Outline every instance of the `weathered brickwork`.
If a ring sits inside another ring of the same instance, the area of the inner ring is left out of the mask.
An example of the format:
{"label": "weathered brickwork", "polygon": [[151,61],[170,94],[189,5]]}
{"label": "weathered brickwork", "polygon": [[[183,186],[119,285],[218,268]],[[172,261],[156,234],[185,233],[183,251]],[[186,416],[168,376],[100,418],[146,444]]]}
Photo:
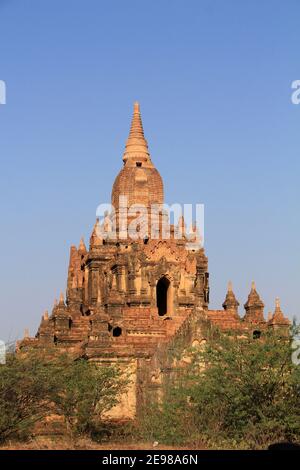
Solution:
{"label": "weathered brickwork", "polygon": [[[238,312],[238,304],[230,282],[222,310],[209,310],[209,288],[208,261],[203,249],[187,250],[185,237],[178,239],[173,234],[184,226],[182,219],[177,227],[171,226],[171,235],[169,240],[164,240],[159,231],[158,239],[150,237],[134,241],[130,239],[115,240],[99,236],[97,220],[91,234],[89,248],[82,239],[78,247],[71,246],[67,285],[66,300],[62,294],[49,316],[45,312],[35,338],[26,337],[19,344],[20,350],[29,346],[45,348],[55,345],[59,350],[66,350],[78,357],[103,363],[119,363],[131,371],[134,378],[131,389],[120,405],[112,411],[111,417],[133,418],[140,404],[144,404],[148,397],[159,400],[165,383],[183,362],[188,361],[184,351],[191,345],[201,344],[205,339],[203,324],[216,325],[222,329],[231,329],[249,334],[269,328],[285,328],[290,324],[281,311],[278,299],[274,314],[266,321],[263,314],[264,305],[257,292],[254,283],[245,306],[245,316],[241,318]],[[163,183],[159,173],[152,163],[144,133],[138,104],[135,103],[132,123],[123,158],[124,165],[114,183],[111,198],[118,218],[120,196],[127,196],[128,207],[133,204],[142,204],[148,208],[153,204],[163,205]],[[174,349],[180,355],[174,360]],[[164,216],[161,211],[157,218]]]}

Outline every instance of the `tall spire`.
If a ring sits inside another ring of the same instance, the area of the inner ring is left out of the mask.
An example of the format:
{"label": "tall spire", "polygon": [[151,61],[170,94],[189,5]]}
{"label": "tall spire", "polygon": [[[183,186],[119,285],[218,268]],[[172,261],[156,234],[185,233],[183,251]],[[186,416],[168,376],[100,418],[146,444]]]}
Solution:
{"label": "tall spire", "polygon": [[244,319],[249,322],[252,323],[261,323],[265,322],[263,312],[264,308],[264,304],[259,295],[256,289],[256,286],[254,281],[252,281],[251,286],[251,290],[248,296],[247,302],[244,305],[246,312]]}
{"label": "tall spire", "polygon": [[248,296],[248,299],[245,305],[244,306],[247,311],[248,306],[249,307],[255,307],[262,308],[265,306],[264,305],[259,295],[256,290],[256,286],[255,281],[252,281],[251,286],[251,290]]}
{"label": "tall spire", "polygon": [[63,292],[60,293],[59,304],[64,305],[64,296]]}
{"label": "tall spire", "polygon": [[134,109],[133,114],[130,131],[129,138],[130,139],[134,138],[143,140],[145,144],[147,144],[144,137],[143,125],[142,124],[140,109],[139,103],[136,101],[134,104]]}
{"label": "tall spire", "polygon": [[281,309],[280,303],[280,299],[277,297],[275,300],[275,308],[274,312],[272,316],[269,320],[269,322],[268,322],[270,326],[280,326],[289,325],[290,323],[290,321],[284,315]]}
{"label": "tall spire", "polygon": [[278,320],[279,319],[283,319],[284,317],[282,310],[281,311],[280,301],[279,297],[276,297],[275,302],[275,309],[274,313],[273,318]]}
{"label": "tall spire", "polygon": [[97,216],[90,239],[90,247],[92,247],[102,245],[103,241],[101,232],[101,228],[99,219]]}
{"label": "tall spire", "polygon": [[87,249],[86,251],[86,247],[84,241],[84,237],[81,237],[80,242],[78,248],[78,252],[82,254],[82,253],[86,253]]}
{"label": "tall spire", "polygon": [[239,303],[237,300],[233,291],[233,286],[231,281],[229,281],[228,284],[228,288],[225,300],[222,305],[224,309],[225,310],[232,311],[237,315],[238,315],[238,311]]}
{"label": "tall spire", "polygon": [[49,315],[48,310],[45,310],[44,314],[43,315],[43,320],[47,320],[46,321],[49,319]]}
{"label": "tall spire", "polygon": [[134,105],[133,118],[132,116],[131,126],[128,139],[127,140],[125,150],[123,157],[123,161],[126,163],[127,161],[142,162],[150,162],[150,158],[147,141],[145,140],[140,110],[139,103],[135,101]]}

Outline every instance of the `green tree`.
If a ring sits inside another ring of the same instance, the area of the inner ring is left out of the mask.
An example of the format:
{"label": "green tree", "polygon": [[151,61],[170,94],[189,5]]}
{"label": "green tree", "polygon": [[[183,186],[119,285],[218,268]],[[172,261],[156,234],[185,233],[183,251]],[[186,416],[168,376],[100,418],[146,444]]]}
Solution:
{"label": "green tree", "polygon": [[142,437],[172,444],[183,444],[196,445],[202,443],[214,448],[265,448],[271,443],[287,440],[291,442],[300,442],[300,367],[292,363],[292,336],[282,335],[274,330],[262,333],[261,337],[254,339],[246,334],[242,337],[232,332],[224,333],[215,329],[208,329],[206,344],[200,348],[193,348],[189,351],[191,364],[184,369],[177,369],[176,378],[166,387],[163,402],[146,408],[140,419],[139,433]]}
{"label": "green tree", "polygon": [[31,351],[24,354],[12,354],[8,355],[6,364],[0,366],[0,442],[8,438],[22,439],[30,436],[33,431],[34,424],[51,414],[61,415],[65,418],[70,432],[73,436],[84,433],[90,433],[101,425],[101,414],[117,404],[120,396],[125,390],[128,381],[117,367],[107,365],[101,366],[83,359],[74,360],[68,355],[58,356],[54,354],[46,354],[39,351]]}
{"label": "green tree", "polygon": [[292,337],[282,336],[279,332],[268,331],[259,338],[255,339],[248,337],[240,338],[231,333],[227,334],[216,332],[210,336],[203,351],[195,352],[192,367],[186,378],[186,392],[189,397],[190,408],[193,419],[200,433],[212,441],[217,438],[221,442],[240,445],[250,448],[266,447],[269,443],[284,439],[296,442],[300,437],[300,395],[299,391],[300,377],[300,368],[293,364],[291,359],[292,351],[291,347]]}
{"label": "green tree", "polygon": [[109,410],[119,402],[120,395],[125,392],[129,379],[123,375],[120,369],[115,366],[100,366],[93,362],[89,362],[84,359],[73,361],[66,356],[61,358],[59,363],[53,364],[54,372],[50,377],[55,381],[54,386],[57,386],[57,391],[52,397],[55,407],[56,412],[64,416],[71,432],[73,436],[81,434],[90,434],[100,429],[102,422],[101,417],[103,413]]}
{"label": "green tree", "polygon": [[44,366],[44,364],[36,355],[26,356],[22,358],[14,354],[9,354],[5,365],[0,365],[0,442],[8,438],[23,438],[27,436],[34,423],[45,416],[48,410],[50,390],[48,380],[48,373]]}

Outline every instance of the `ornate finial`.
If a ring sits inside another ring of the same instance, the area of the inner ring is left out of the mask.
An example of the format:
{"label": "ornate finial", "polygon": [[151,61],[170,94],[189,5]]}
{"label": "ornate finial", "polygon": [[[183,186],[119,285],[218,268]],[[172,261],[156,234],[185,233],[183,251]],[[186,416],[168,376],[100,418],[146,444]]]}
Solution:
{"label": "ornate finial", "polygon": [[48,310],[45,310],[44,315],[43,313],[43,318],[44,320],[48,320],[49,318]]}
{"label": "ornate finial", "polygon": [[55,298],[54,301],[54,306],[55,308],[58,304],[57,298]]}
{"label": "ornate finial", "polygon": [[264,322],[264,318],[263,313],[264,304],[260,297],[260,296],[256,290],[256,286],[254,281],[252,281],[251,286],[251,290],[248,296],[248,300],[247,301],[244,305],[244,307],[246,311],[245,319],[251,321],[255,319],[255,321],[259,321]]}
{"label": "ornate finial", "polygon": [[29,337],[29,330],[27,327],[24,331],[24,339],[30,338]]}
{"label": "ornate finial", "polygon": [[283,317],[283,313],[282,313],[280,305],[280,301],[279,297],[276,297],[275,301],[275,305],[274,316],[276,318]]}
{"label": "ornate finial", "polygon": [[222,305],[224,309],[230,311],[228,310],[234,311],[238,316],[238,309],[239,303],[234,294],[233,289],[232,283],[230,280],[228,283],[228,287],[226,296],[225,300]]}
{"label": "ornate finial", "polygon": [[79,244],[78,251],[85,252],[86,252],[86,247],[84,241],[84,237],[81,237],[80,243]]}
{"label": "ornate finial", "polygon": [[147,161],[149,162],[149,156],[148,145],[146,139],[145,140],[140,110],[139,103],[135,101],[133,115],[128,139],[127,139],[125,151],[123,157],[124,163],[132,157],[134,160]]}
{"label": "ornate finial", "polygon": [[64,296],[63,292],[60,293],[59,304],[64,304]]}
{"label": "ornate finial", "polygon": [[274,313],[272,317],[272,323],[275,325],[289,325],[290,323],[290,321],[286,318],[281,310],[280,303],[280,299],[277,297],[275,300],[275,308]]}
{"label": "ornate finial", "polygon": [[103,241],[103,231],[107,231],[107,221],[109,220],[110,227],[108,231],[110,231],[113,226],[111,219],[107,211],[106,210],[104,220],[102,224],[101,225],[100,220],[97,216],[96,220],[91,238],[92,238],[95,245],[101,245]]}
{"label": "ornate finial", "polygon": [[134,104],[134,109],[133,114],[130,131],[129,136],[129,140],[130,138],[137,139],[144,139],[144,133],[143,128],[140,111],[139,103],[136,101]]}

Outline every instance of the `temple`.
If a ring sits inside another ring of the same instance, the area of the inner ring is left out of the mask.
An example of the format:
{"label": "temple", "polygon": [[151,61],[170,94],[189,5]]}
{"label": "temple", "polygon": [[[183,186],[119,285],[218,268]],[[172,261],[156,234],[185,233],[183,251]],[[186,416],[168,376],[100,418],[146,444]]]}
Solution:
{"label": "temple", "polygon": [[[29,347],[46,348],[53,347],[99,363],[118,363],[132,374],[131,388],[121,404],[112,411],[112,417],[132,418],[148,399],[158,399],[166,382],[184,360],[186,350],[206,340],[203,324],[214,325],[222,329],[235,330],[255,338],[269,328],[288,328],[289,320],[283,315],[277,298],[274,314],[269,315],[268,321],[264,317],[264,305],[253,282],[246,304],[244,317],[239,317],[239,305],[230,282],[222,310],[209,310],[209,284],[208,261],[202,246],[196,243],[191,245],[183,218],[170,227],[170,238],[163,237],[162,228],[165,216],[163,208],[164,198],[163,180],[152,161],[144,134],[139,106],[135,103],[130,131],[123,156],[123,166],[113,184],[111,200],[114,211],[95,222],[87,248],[82,238],[78,247],[71,245],[66,295],[61,294],[59,301],[55,302],[51,315],[45,312],[35,338],[30,338],[28,332],[18,346],[20,350]],[[135,217],[129,210],[133,207],[156,208],[153,233],[153,220],[138,228],[145,231],[146,236],[130,237],[126,230]],[[179,359],[170,354],[176,349]]]}

